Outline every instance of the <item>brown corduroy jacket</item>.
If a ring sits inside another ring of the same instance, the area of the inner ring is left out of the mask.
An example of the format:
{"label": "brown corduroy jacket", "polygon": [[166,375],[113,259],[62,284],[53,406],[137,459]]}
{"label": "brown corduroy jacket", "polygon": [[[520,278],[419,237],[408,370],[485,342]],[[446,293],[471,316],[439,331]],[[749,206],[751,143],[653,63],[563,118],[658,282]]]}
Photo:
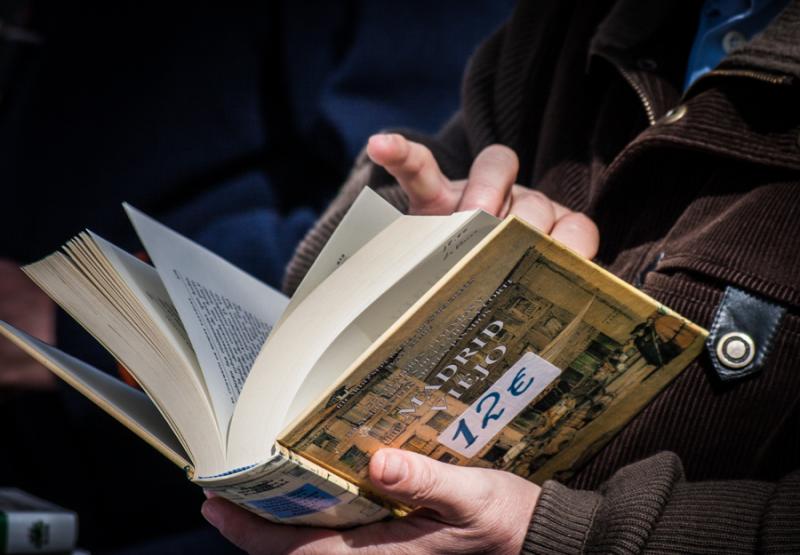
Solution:
{"label": "brown corduroy jacket", "polygon": [[[429,145],[447,176],[464,179],[476,154],[492,142],[509,145],[522,161],[518,182],[537,189],[570,208],[590,215],[600,228],[601,246],[597,261],[663,303],[704,326],[710,326],[725,287],[730,284],[786,309],[762,370],[754,376],[724,384],[717,378],[707,353],[698,359],[566,484],[545,482],[526,540],[525,552],[557,553],[598,552],[800,552],[800,158],[800,0],[794,0],[765,31],[726,58],[719,67],[683,93],[681,85],[700,7],[700,2],[523,0],[508,23],[477,50],[465,78],[462,110],[436,138],[412,137]],[[300,246],[286,274],[285,289],[292,291],[360,189],[369,184],[402,209],[407,199],[386,174],[362,157],[336,200]]]}

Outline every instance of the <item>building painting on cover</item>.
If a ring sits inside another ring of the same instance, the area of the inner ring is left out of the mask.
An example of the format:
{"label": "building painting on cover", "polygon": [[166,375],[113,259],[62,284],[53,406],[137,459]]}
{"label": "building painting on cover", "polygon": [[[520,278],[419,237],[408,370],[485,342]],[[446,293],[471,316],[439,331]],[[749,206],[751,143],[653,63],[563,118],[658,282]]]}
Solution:
{"label": "building painting on cover", "polygon": [[[287,447],[341,474],[366,484],[368,457],[381,447],[401,447],[450,463],[501,469],[529,478],[567,477],[575,467],[598,449],[701,350],[705,331],[597,269],[513,219],[441,289],[434,295],[330,395],[281,440]],[[503,245],[502,253],[490,247]]]}

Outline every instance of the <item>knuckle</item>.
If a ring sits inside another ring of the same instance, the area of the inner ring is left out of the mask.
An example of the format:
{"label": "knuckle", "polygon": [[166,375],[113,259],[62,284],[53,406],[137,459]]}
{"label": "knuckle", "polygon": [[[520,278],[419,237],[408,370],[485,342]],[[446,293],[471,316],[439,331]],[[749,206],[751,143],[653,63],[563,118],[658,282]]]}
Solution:
{"label": "knuckle", "polygon": [[518,215],[548,233],[553,225],[555,218],[555,212],[553,204],[546,195],[537,191],[529,191],[521,194],[514,198],[512,202],[511,213]]}
{"label": "knuckle", "polygon": [[496,166],[506,168],[516,168],[518,165],[518,159],[516,153],[510,148],[504,145],[498,144],[487,146],[480,154],[480,156],[483,161]]}
{"label": "knuckle", "polygon": [[563,225],[572,230],[579,233],[586,234],[598,235],[598,229],[595,223],[587,216],[585,214],[576,212],[564,216],[563,221]]}
{"label": "knuckle", "polygon": [[488,184],[476,185],[469,191],[468,201],[470,205],[469,207],[479,207],[487,210],[488,211],[494,211],[498,204],[502,203],[503,197],[500,191]]}
{"label": "knuckle", "polygon": [[592,226],[594,225],[591,219],[583,213],[579,212],[571,212],[563,217],[564,222],[577,227],[582,226]]}
{"label": "knuckle", "polygon": [[521,200],[534,204],[543,206],[552,207],[552,202],[547,195],[537,190],[527,189],[521,196]]}
{"label": "knuckle", "polygon": [[404,168],[409,172],[415,174],[421,173],[425,167],[433,162],[433,156],[429,149],[423,145],[414,143],[413,142],[407,152],[403,164]]}
{"label": "knuckle", "polygon": [[414,470],[417,477],[414,486],[414,490],[411,494],[412,501],[419,504],[423,504],[427,500],[431,499],[435,495],[436,489],[436,481],[432,471],[428,464],[420,464],[416,463],[417,468]]}

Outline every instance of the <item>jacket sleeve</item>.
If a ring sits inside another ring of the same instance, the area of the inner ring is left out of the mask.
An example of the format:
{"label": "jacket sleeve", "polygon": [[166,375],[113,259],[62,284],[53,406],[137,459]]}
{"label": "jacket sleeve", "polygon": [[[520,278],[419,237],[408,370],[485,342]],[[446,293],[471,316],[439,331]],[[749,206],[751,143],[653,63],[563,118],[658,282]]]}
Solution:
{"label": "jacket sleeve", "polygon": [[523,553],[571,554],[576,553],[756,553],[800,553],[800,470],[777,482],[734,481],[686,482],[680,459],[674,453],[664,452],[650,458],[623,468],[596,491],[572,490],[554,481],[545,482],[527,534]]}

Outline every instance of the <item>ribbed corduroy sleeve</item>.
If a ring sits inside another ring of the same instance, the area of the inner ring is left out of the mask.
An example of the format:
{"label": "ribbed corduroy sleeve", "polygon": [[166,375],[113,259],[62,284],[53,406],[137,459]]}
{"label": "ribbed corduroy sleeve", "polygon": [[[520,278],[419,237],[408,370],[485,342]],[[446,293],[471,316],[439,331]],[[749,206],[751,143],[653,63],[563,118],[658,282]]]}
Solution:
{"label": "ribbed corduroy sleeve", "polygon": [[523,552],[557,554],[594,553],[800,553],[800,472],[796,472],[777,483],[746,481],[686,482],[679,457],[665,452],[620,470],[597,491],[572,490],[554,481],[545,483],[529,528]]}

